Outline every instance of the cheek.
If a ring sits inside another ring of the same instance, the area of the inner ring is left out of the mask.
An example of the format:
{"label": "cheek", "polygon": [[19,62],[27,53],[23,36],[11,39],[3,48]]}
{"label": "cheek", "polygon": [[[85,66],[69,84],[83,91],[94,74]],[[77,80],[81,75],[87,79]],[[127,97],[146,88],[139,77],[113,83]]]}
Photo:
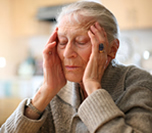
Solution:
{"label": "cheek", "polygon": [[85,54],[84,56],[88,61],[92,52],[92,45],[90,45],[86,51],[84,52]]}
{"label": "cheek", "polygon": [[92,47],[88,48],[87,50],[81,52],[81,56],[82,60],[85,62],[86,66],[88,62],[91,54],[92,49],[90,48]]}

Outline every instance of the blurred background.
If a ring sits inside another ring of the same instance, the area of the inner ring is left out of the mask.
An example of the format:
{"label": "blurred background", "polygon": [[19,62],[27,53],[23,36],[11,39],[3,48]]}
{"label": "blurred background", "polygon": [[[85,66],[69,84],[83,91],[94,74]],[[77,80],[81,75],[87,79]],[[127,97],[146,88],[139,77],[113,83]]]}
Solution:
{"label": "blurred background", "polygon": [[[4,122],[17,106],[21,100],[27,97],[32,97],[35,91],[39,86],[43,80],[42,63],[42,51],[54,27],[57,14],[63,5],[77,1],[78,0],[0,0],[0,66],[0,125]],[[152,73],[152,14],[151,16],[152,10],[152,0],[98,0],[110,10],[113,12],[117,19],[120,27],[121,32],[120,41],[120,47],[118,52],[117,59],[121,62],[127,65],[129,64],[133,64]]]}

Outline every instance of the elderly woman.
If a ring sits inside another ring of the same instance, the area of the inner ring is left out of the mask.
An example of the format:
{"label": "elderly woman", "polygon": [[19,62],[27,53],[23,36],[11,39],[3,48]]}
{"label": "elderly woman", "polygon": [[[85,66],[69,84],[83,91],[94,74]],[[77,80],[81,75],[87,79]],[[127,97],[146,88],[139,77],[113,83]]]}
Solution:
{"label": "elderly woman", "polygon": [[14,133],[84,133],[145,133],[152,133],[152,76],[148,73],[133,66],[125,66],[117,63],[115,58],[119,45],[118,35],[119,31],[116,20],[113,14],[101,4],[93,2],[77,2],[64,8],[59,16],[57,27],[50,37],[48,42],[45,47],[43,52],[44,82],[32,99],[27,99],[23,100],[13,114],[6,121],[1,128],[1,132]]}

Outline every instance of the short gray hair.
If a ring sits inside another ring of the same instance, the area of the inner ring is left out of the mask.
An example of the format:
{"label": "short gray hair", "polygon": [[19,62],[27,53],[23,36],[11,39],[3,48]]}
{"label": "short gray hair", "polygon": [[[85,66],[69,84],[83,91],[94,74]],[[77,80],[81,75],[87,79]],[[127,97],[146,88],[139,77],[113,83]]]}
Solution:
{"label": "short gray hair", "polygon": [[[61,22],[59,21],[66,15],[72,16],[73,15],[75,20],[80,23],[82,23],[81,21],[88,20],[89,18],[89,22],[86,23],[86,21],[85,22],[86,26],[87,24],[90,28],[90,26],[97,21],[105,30],[107,34],[108,40],[110,42],[117,38],[118,40],[119,38],[119,29],[117,21],[115,17],[112,12],[111,12],[105,7],[99,3],[95,2],[87,1],[80,1],[68,5],[62,8],[62,10],[58,17],[57,22]],[[85,18],[80,20],[79,20],[79,15],[81,15]]]}

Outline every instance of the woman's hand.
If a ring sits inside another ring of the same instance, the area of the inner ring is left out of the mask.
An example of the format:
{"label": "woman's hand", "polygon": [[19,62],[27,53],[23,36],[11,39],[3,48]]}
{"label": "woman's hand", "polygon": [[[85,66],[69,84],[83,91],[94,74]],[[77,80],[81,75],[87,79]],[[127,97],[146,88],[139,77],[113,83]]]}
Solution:
{"label": "woman's hand", "polygon": [[42,85],[34,97],[32,101],[33,105],[41,111],[43,111],[52,99],[60,90],[66,83],[66,80],[62,69],[61,62],[58,56],[56,48],[57,42],[57,31],[58,29],[56,28],[52,35],[50,37],[44,49],[43,54],[43,65],[44,77],[44,81]]}
{"label": "woman's hand", "polygon": [[[111,60],[111,58],[107,55],[109,43],[107,37],[106,33],[102,27],[96,22],[95,24],[91,26],[89,32],[88,30],[88,34],[90,38],[92,45],[92,52],[90,56],[90,58],[86,67],[83,78],[83,83],[85,90],[87,93],[89,95],[96,90],[100,88],[101,88],[101,80],[105,70]],[[102,53],[99,52],[99,44],[101,44],[101,42],[104,46],[104,48]]]}
{"label": "woman's hand", "polygon": [[44,51],[43,52],[43,67],[44,77],[44,81],[43,86],[45,86],[45,87],[51,95],[55,96],[62,87],[66,84],[66,80],[64,76],[61,64],[61,62],[58,56],[56,48],[57,42],[57,27],[56,29],[50,38],[48,42],[45,47]]}

